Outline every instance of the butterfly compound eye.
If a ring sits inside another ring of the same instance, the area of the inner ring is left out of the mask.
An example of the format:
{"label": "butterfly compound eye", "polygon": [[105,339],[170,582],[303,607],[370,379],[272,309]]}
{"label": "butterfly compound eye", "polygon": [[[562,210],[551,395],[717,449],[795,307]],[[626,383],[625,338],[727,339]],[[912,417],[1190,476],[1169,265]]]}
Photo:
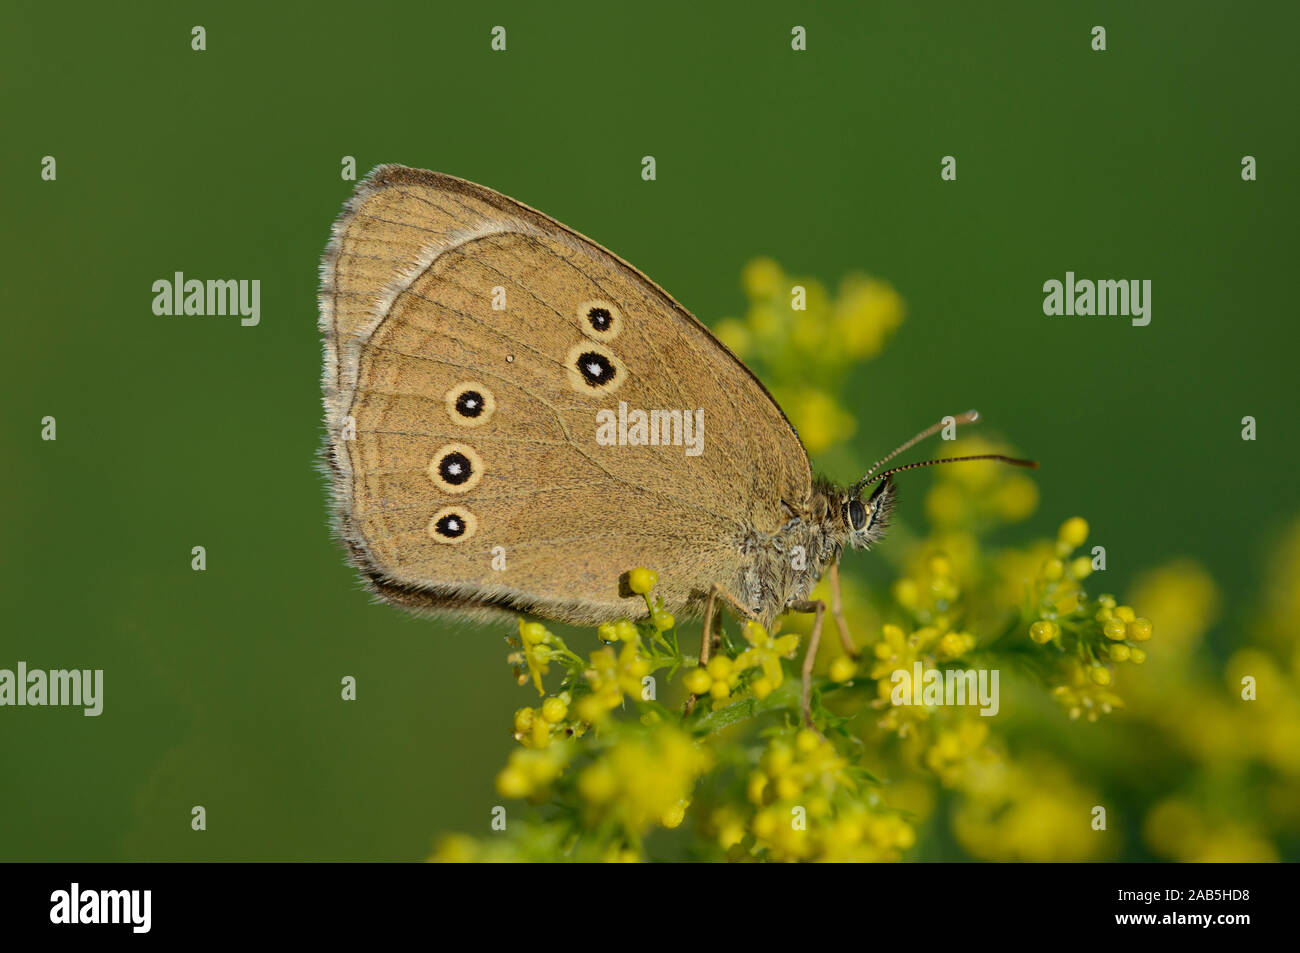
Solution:
{"label": "butterfly compound eye", "polygon": [[866,507],[856,498],[849,501],[847,508],[847,517],[851,527],[855,531],[860,531],[866,525],[867,519]]}

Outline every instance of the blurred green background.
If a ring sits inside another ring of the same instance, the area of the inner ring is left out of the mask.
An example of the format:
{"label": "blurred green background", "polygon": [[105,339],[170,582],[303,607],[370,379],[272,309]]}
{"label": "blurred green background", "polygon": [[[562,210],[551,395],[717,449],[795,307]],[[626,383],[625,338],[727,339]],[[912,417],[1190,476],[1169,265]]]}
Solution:
{"label": "blurred green background", "polygon": [[[855,269],[890,280],[908,303],[908,321],[853,393],[861,457],[872,458],[940,415],[977,405],[991,429],[1042,461],[1036,533],[1051,534],[1064,516],[1087,515],[1119,592],[1138,570],[1187,553],[1209,567],[1227,600],[1207,651],[1227,651],[1281,523],[1295,515],[1297,125],[1296,6],[1267,3],[839,3],[653,4],[232,3],[195,9],[160,4],[8,4],[3,15],[3,301],[7,324],[0,432],[4,603],[0,666],[105,668],[105,713],[89,719],[76,709],[0,708],[0,859],[419,859],[442,830],[486,831],[494,774],[511,748],[509,712],[527,702],[504,663],[506,629],[443,625],[370,603],[327,531],[325,486],[313,463],[321,438],[315,296],[319,256],[351,183],[340,180],[340,158],[432,168],[475,180],[540,208],[634,262],[708,323],[743,310],[739,270],[758,253],[831,283]],[[1091,278],[1151,278],[1153,322],[1043,316],[1041,285],[1069,270]],[[151,283],[173,275],[262,280],[262,321],[153,315]],[[358,678],[358,701],[339,701],[341,676]],[[1257,156],[1259,181],[1241,181],[1241,156]],[[790,51],[792,25],[808,28],[808,51]],[[508,52],[489,50],[489,30],[507,27]],[[958,181],[940,181],[940,158],[957,157]],[[921,475],[901,517],[919,520]],[[208,571],[190,571],[192,546],[207,547]],[[208,831],[189,830],[194,804],[208,809]],[[1089,49],[1094,24],[1107,27],[1107,52]],[[57,442],[39,439],[44,415],[57,417]],[[640,179],[644,154],[657,157],[658,181]],[[1240,439],[1245,414],[1258,418],[1259,440]],[[57,158],[57,181],[40,180],[42,156]],[[207,28],[207,51],[190,50],[193,25]]]}

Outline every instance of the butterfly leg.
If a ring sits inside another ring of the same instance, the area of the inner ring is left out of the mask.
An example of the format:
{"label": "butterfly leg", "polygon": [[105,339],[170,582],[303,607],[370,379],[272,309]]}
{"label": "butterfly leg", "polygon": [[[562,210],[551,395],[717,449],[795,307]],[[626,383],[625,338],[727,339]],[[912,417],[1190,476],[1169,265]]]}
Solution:
{"label": "butterfly leg", "polygon": [[801,674],[802,678],[801,706],[805,722],[809,728],[816,730],[811,711],[811,684],[814,664],[817,655],[826,606],[821,600],[792,602],[787,606],[790,610],[800,612],[810,612],[815,613]]}
{"label": "butterfly leg", "polygon": [[[705,604],[701,646],[699,658],[699,667],[706,667],[711,656],[714,633],[714,619],[718,609],[717,600],[719,596],[728,601],[738,614],[747,619],[756,621],[757,617],[751,610],[744,606],[724,588],[715,582],[711,588]],[[692,694],[686,702],[685,713],[689,715],[693,709],[699,696]]]}
{"label": "butterfly leg", "polygon": [[839,577],[838,561],[831,564],[829,575],[829,585],[831,593],[831,613],[836,623],[842,645],[845,653],[851,657],[857,657],[858,651],[852,640],[848,624],[843,611]]}

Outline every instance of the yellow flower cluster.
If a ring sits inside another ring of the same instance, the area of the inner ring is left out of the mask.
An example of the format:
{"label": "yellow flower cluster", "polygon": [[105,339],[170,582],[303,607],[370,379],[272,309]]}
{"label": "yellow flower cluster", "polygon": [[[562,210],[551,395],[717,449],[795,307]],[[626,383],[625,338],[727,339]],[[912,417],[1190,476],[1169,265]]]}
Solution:
{"label": "yellow flower cluster", "polygon": [[587,723],[600,724],[610,712],[622,705],[625,696],[640,697],[643,691],[643,679],[650,673],[650,664],[641,654],[640,636],[634,624],[627,622],[621,622],[608,627],[602,626],[600,632],[601,639],[622,641],[622,647],[617,653],[609,646],[593,651],[590,656],[590,667],[583,673],[592,691],[580,699],[575,706],[578,717]]}
{"label": "yellow flower cluster", "polygon": [[[1057,540],[1053,546],[1044,544],[1031,548],[1027,553],[1005,554],[1002,565],[1003,572],[1008,579],[1021,583],[1021,591],[1014,594],[1018,601],[1027,595],[1036,616],[1053,625],[1043,626],[1031,632],[1031,637],[1041,645],[1060,635],[1054,620],[1081,611],[1088,597],[1081,583],[1092,574],[1092,560],[1086,556],[1073,556],[1074,552],[1086,541],[1089,530],[1087,522],[1078,516],[1065,521],[1058,530]],[[1014,592],[1014,583],[1007,588]]]}
{"label": "yellow flower cluster", "polygon": [[1096,793],[1081,788],[1057,762],[1044,756],[1031,755],[1018,762],[999,760],[964,789],[962,798],[952,817],[953,834],[966,850],[975,857],[1000,862],[1072,862],[1104,859],[1115,849],[1115,837],[1106,831],[1093,829],[1089,822],[1098,800]]}
{"label": "yellow flower cluster", "polygon": [[1251,643],[1235,649],[1224,664],[1206,667],[1196,649],[1219,616],[1223,598],[1205,567],[1183,557],[1142,574],[1125,601],[1142,605],[1159,624],[1162,650],[1130,692],[1129,718],[1146,737],[1159,736],[1163,753],[1191,764],[1184,783],[1148,809],[1142,827],[1143,842],[1155,855],[1180,862],[1254,862],[1286,859],[1280,845],[1300,834],[1300,800],[1294,795],[1300,782],[1300,643],[1295,639],[1294,600],[1300,521],[1295,519],[1283,530],[1265,565],[1261,602],[1252,613]]}
{"label": "yellow flower cluster", "polygon": [[571,745],[557,744],[538,749],[522,748],[513,750],[506,765],[496,778],[496,789],[503,797],[516,798],[536,797],[542,794],[561,776],[572,754]]}
{"label": "yellow flower cluster", "polygon": [[506,640],[512,648],[519,649],[508,656],[507,661],[514,666],[518,683],[522,686],[531,679],[539,695],[546,695],[542,679],[549,671],[551,662],[561,658],[573,661],[580,661],[558,636],[551,632],[541,622],[521,620],[517,624],[518,636]]}
{"label": "yellow flower cluster", "polygon": [[[899,625],[888,623],[881,627],[881,636],[872,647],[874,662],[868,674],[876,681],[877,699],[874,705],[881,708],[888,706],[894,689],[893,674],[901,669],[912,679],[914,663],[920,661],[923,672],[936,668],[938,663],[951,661],[968,653],[976,644],[976,638],[969,632],[946,630],[946,619],[940,619],[941,625],[924,626],[908,634]],[[924,705],[891,706],[879,722],[881,727],[905,737],[912,731],[915,724],[930,717],[930,710]]]}
{"label": "yellow flower cluster", "polygon": [[1108,688],[1111,680],[1109,670],[1096,662],[1086,664],[1078,659],[1069,659],[1064,664],[1062,680],[1051,689],[1054,695],[1065,708],[1072,719],[1076,719],[1083,715],[1090,721],[1096,721],[1100,715],[1110,713],[1124,704],[1122,699]]}
{"label": "yellow flower cluster", "polygon": [[[806,728],[794,734],[774,737],[747,782],[747,796],[754,809],[747,828],[734,809],[722,809],[712,817],[720,846],[737,856],[750,851],[771,860],[875,861],[900,859],[901,853],[915,843],[915,831],[901,816],[874,809],[860,797],[848,770],[849,764],[829,740]],[[744,843],[746,835],[752,836],[752,847]]]}
{"label": "yellow flower cluster", "polygon": [[926,767],[933,772],[946,787],[960,787],[968,780],[972,771],[987,764],[995,756],[988,747],[990,732],[987,720],[975,716],[961,718],[956,725],[938,732],[933,742],[925,751],[924,758]]}
{"label": "yellow flower cluster", "polygon": [[760,673],[750,683],[750,689],[761,702],[783,683],[784,672],[780,659],[793,657],[800,643],[800,636],[794,633],[781,636],[771,634],[757,622],[747,621],[742,629],[749,646],[733,659],[724,655],[714,656],[704,668],[697,667],[689,670],[684,677],[685,687],[695,695],[708,695],[716,701],[725,701],[740,684],[743,675],[751,669],[761,669]]}
{"label": "yellow flower cluster", "polygon": [[712,760],[708,750],[674,727],[661,723],[646,734],[630,734],[620,738],[578,776],[577,788],[592,823],[614,822],[634,840],[656,825],[672,829],[682,824],[696,780],[711,766]]}
{"label": "yellow flower cluster", "polygon": [[[1143,644],[1152,638],[1153,626],[1148,619],[1138,617],[1132,606],[1120,605],[1111,595],[1101,595],[1093,602],[1081,584],[1093,573],[1092,559],[1074,554],[1086,541],[1089,530],[1086,520],[1075,516],[1062,524],[1050,555],[1043,555],[1041,548],[1027,559],[1005,558],[1003,570],[1026,580],[1023,588],[1035,619],[1026,628],[1031,640],[1040,645],[1052,645],[1062,656],[1054,693],[1073,719],[1085,715],[1090,722],[1124,704],[1111,688],[1115,663],[1143,664],[1147,656]],[[1025,564],[1037,561],[1032,571]]]}
{"label": "yellow flower cluster", "polygon": [[531,679],[539,695],[545,694],[542,679],[549,671],[549,665],[554,653],[551,643],[555,637],[539,622],[528,622],[521,618],[517,621],[518,638],[506,640],[512,646],[523,650],[509,655],[507,661],[514,666],[518,684],[523,685]]}
{"label": "yellow flower cluster", "polygon": [[572,699],[568,691],[548,698],[537,708],[525,707],[516,710],[513,721],[515,739],[525,747],[544,748],[557,736],[578,736],[585,730],[585,726],[578,724],[570,724],[566,722]]}

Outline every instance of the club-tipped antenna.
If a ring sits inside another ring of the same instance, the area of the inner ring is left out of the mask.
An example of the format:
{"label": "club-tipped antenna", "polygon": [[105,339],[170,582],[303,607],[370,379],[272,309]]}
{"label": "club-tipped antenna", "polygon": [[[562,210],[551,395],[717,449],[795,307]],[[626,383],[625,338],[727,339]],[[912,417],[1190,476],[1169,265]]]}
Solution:
{"label": "club-tipped antenna", "polygon": [[916,468],[959,462],[987,460],[997,461],[1017,466],[1033,469],[1037,469],[1039,465],[1038,461],[1011,457],[999,454],[982,454],[976,455],[947,458],[942,458],[902,465],[883,471],[875,477],[876,481],[883,480],[896,473]]}
{"label": "club-tipped antenna", "polygon": [[[857,483],[853,487],[851,493],[855,497],[862,487],[872,481],[872,475],[884,464],[945,427],[950,418],[946,417],[917,434],[874,463]],[[979,418],[979,412],[973,409],[952,418],[954,425],[962,425],[976,422]]]}

